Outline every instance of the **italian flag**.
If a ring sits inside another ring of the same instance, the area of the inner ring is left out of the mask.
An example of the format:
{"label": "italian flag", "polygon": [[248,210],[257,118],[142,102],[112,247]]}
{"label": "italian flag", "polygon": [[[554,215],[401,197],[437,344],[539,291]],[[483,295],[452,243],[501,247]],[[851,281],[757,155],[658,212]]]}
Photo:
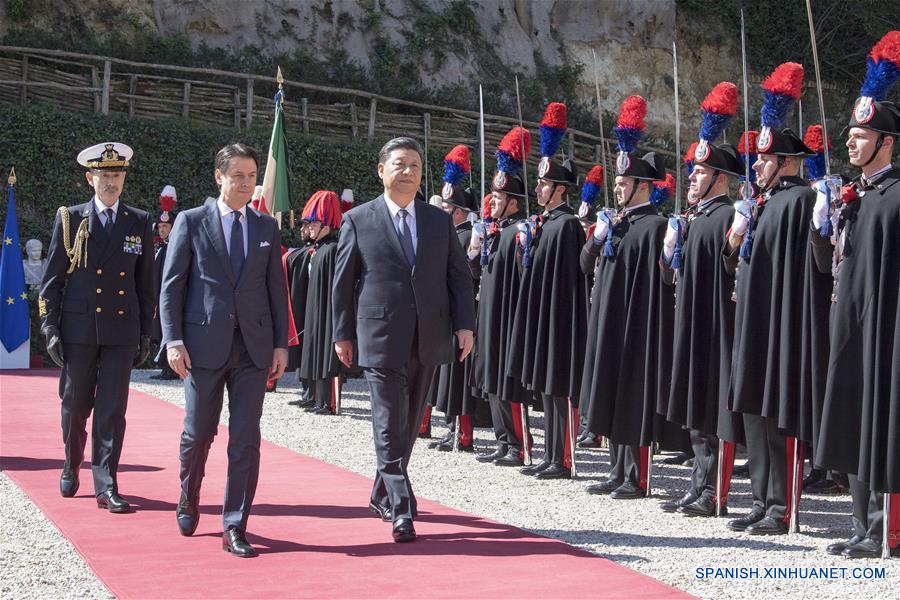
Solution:
{"label": "italian flag", "polygon": [[283,104],[284,94],[283,90],[279,90],[275,97],[275,118],[259,206],[260,212],[274,215],[279,218],[281,213],[290,211],[290,185],[288,173],[287,145],[284,130]]}

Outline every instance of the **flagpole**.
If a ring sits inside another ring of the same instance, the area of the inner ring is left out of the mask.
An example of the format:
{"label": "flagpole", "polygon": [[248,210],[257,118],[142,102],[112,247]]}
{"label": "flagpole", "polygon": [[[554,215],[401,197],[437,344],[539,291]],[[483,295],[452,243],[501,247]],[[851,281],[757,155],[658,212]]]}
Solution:
{"label": "flagpole", "polygon": [[[283,108],[284,91],[283,87],[284,79],[280,66],[277,67],[276,81],[278,85],[278,91],[276,94],[276,98],[275,102],[276,106],[276,114],[280,105]],[[279,229],[282,229],[282,214],[280,211],[276,213],[275,217],[278,223]],[[294,219],[293,208],[290,209],[290,219],[292,223]],[[273,209],[274,207],[274,197],[273,200]]]}

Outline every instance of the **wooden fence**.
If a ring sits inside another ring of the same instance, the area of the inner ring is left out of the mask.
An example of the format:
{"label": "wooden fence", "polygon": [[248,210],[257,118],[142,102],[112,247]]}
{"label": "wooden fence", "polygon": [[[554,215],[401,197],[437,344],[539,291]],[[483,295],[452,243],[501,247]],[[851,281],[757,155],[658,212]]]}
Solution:
{"label": "wooden fence", "polygon": [[[154,64],[55,50],[0,46],[0,102],[13,103],[41,102],[62,105],[69,109],[104,114],[114,113],[149,118],[183,118],[240,129],[256,125],[271,125],[273,117],[273,97],[277,86],[274,77],[201,68]],[[418,103],[357,90],[317,85],[285,79],[285,116],[289,130],[322,137],[381,141],[399,135],[408,135],[448,149],[456,143],[478,148],[478,112]],[[583,172],[601,160],[601,138],[594,134],[570,128],[562,147]],[[491,154],[507,131],[518,123],[516,118],[485,114],[485,139],[487,151]],[[613,167],[615,143],[607,138],[607,165]],[[532,130],[536,147],[538,122],[525,121],[524,125]],[[535,167],[539,158],[533,150],[529,164]],[[664,149],[648,148],[672,157],[674,153]]]}

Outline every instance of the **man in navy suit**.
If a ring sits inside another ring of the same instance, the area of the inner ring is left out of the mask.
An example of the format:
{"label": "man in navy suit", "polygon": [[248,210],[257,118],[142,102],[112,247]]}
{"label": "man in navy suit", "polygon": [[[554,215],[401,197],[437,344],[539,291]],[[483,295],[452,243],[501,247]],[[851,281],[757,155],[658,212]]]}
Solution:
{"label": "man in navy suit", "polygon": [[346,366],[351,366],[354,340],[358,347],[358,364],[363,368],[371,393],[373,431],[377,458],[377,471],[369,507],[385,521],[393,521],[393,540],[399,543],[416,540],[413,519],[416,515],[416,502],[406,470],[424,408],[426,394],[437,364],[464,360],[473,348],[474,296],[471,273],[449,216],[438,208],[416,199],[422,175],[422,149],[412,138],[394,138],[380,150],[377,171],[384,184],[384,194],[344,215],[338,246],[333,291],[333,333],[337,355]]}
{"label": "man in navy suit", "polygon": [[175,515],[182,535],[192,536],[199,519],[198,501],[206,460],[217,429],[226,386],[229,394],[228,474],[223,507],[223,549],[241,558],[256,555],[245,534],[259,473],[260,420],[268,375],[278,378],[283,374],[287,360],[288,310],[281,256],[281,238],[276,220],[248,206],[257,178],[258,153],[243,144],[235,143],[222,148],[216,156],[215,179],[220,188],[219,199],[209,199],[203,206],[184,211],[177,217],[170,236],[160,302],[163,337],[170,366],[185,382],[186,411],[180,449],[181,471],[181,496]]}

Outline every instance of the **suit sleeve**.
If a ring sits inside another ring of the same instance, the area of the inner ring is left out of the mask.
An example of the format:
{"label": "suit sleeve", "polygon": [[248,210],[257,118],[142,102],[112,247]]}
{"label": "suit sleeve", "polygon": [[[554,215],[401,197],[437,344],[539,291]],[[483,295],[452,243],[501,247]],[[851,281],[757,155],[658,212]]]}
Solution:
{"label": "suit sleeve", "polygon": [[448,217],[446,221],[449,230],[448,249],[447,282],[453,331],[466,330],[475,331],[475,318],[473,276],[465,252],[460,245],[451,221]]}
{"label": "suit sleeve", "polygon": [[335,272],[332,290],[332,313],[333,341],[356,340],[356,324],[355,291],[360,272],[361,260],[356,237],[356,230],[351,215],[345,214],[343,220],[338,241]]}
{"label": "suit sleeve", "polygon": [[50,243],[48,247],[47,264],[42,280],[40,295],[43,300],[46,311],[42,316],[41,327],[54,326],[58,327],[60,318],[63,292],[66,282],[69,261],[63,243],[62,222],[57,212]]}
{"label": "suit sleeve", "polygon": [[183,340],[183,312],[185,296],[193,255],[191,244],[191,234],[188,219],[184,213],[176,217],[170,236],[163,273],[159,303],[160,316],[163,335],[163,345],[178,340]]}
{"label": "suit sleeve", "polygon": [[276,221],[272,225],[274,231],[267,270],[267,282],[270,311],[272,316],[274,348],[288,349],[288,341],[289,317],[288,313],[287,290],[281,253],[281,237]]}
{"label": "suit sleeve", "polygon": [[140,308],[140,326],[141,336],[150,336],[152,332],[154,314],[157,307],[158,298],[155,277],[154,253],[151,221],[148,213],[145,219],[142,241],[142,252],[137,261],[135,276],[135,280]]}

